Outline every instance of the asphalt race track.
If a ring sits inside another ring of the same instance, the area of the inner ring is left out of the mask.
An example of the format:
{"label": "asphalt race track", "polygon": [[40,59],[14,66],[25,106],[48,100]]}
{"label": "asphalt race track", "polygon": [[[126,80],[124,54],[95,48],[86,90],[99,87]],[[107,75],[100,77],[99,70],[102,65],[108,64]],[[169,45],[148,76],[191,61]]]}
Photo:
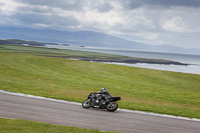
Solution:
{"label": "asphalt race track", "polygon": [[65,102],[61,100],[53,100],[45,99],[34,97],[15,95],[7,93],[0,91],[0,117],[1,117],[30,120],[34,121],[38,121],[47,123],[60,125],[73,126],[83,128],[97,129],[105,131],[116,131],[126,133],[200,133],[200,120],[196,119],[197,120],[187,120],[174,118],[170,118],[145,114],[141,114],[122,110],[118,110],[115,112],[109,112],[105,110],[93,109],[83,109],[80,104]]}

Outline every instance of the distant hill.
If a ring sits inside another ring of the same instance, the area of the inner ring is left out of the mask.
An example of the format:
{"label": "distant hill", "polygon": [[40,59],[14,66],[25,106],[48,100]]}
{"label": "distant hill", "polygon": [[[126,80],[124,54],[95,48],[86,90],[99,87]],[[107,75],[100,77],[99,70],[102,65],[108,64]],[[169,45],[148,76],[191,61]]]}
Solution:
{"label": "distant hill", "polygon": [[22,45],[37,46],[45,46],[45,44],[52,45],[58,45],[60,44],[52,43],[44,43],[33,41],[27,41],[16,39],[7,39],[5,40],[0,40],[0,43],[3,44],[11,44]]}
{"label": "distant hill", "polygon": [[[0,39],[9,39],[13,38],[15,39],[32,40],[40,42],[48,42],[56,44],[58,43],[61,44],[70,44],[82,46],[89,46],[98,47],[113,48],[126,49],[130,49],[144,51],[165,52],[191,54],[200,54],[200,49],[187,49],[179,47],[176,47],[168,45],[163,45],[157,46],[153,45],[149,45],[137,42],[127,40],[102,33],[89,31],[78,31],[74,32],[68,31],[61,31],[44,29],[42,30],[25,28],[7,27],[0,27]],[[32,43],[36,45],[43,45],[45,44],[41,43],[38,44],[34,42],[30,41],[27,41],[31,44]],[[28,43],[26,42],[21,42],[24,43]]]}

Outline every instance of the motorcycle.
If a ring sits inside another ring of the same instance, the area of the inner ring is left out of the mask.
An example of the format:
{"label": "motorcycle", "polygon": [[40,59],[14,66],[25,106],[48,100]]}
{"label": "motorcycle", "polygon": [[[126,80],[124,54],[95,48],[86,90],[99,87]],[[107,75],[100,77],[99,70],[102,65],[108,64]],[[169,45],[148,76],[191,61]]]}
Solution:
{"label": "motorcycle", "polygon": [[[122,99],[120,98],[122,97],[109,97],[105,99],[105,97],[100,94],[93,92],[88,95],[88,99],[86,99],[86,100],[82,102],[82,107],[85,108],[89,108],[91,107],[103,109],[107,109],[107,111],[113,112],[117,110],[118,106],[119,105],[115,102]],[[94,106],[92,106],[93,99],[94,101],[95,99]]]}

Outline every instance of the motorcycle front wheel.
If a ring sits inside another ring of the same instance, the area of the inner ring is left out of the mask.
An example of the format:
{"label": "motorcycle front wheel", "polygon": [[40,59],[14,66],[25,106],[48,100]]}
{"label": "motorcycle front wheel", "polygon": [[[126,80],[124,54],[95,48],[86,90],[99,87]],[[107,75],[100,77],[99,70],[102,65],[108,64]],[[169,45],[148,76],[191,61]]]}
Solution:
{"label": "motorcycle front wheel", "polygon": [[113,102],[109,102],[106,108],[107,110],[108,111],[113,112],[117,110],[118,106],[118,104],[116,102],[112,101]]}
{"label": "motorcycle front wheel", "polygon": [[89,99],[86,100],[82,102],[82,107],[85,108],[90,108],[91,106],[91,100]]}

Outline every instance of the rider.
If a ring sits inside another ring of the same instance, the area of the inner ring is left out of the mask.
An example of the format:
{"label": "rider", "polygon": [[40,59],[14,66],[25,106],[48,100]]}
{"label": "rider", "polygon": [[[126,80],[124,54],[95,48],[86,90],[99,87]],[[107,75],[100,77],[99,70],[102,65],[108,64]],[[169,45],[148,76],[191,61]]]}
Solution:
{"label": "rider", "polygon": [[107,88],[102,88],[100,92],[97,92],[97,94],[103,94],[101,95],[105,98],[111,97],[110,93],[105,89]]}
{"label": "rider", "polygon": [[[110,93],[105,89],[107,88],[102,88],[101,91],[100,91],[95,94],[101,94],[102,96],[105,100],[105,101],[110,97],[111,97]],[[94,106],[95,102],[95,98],[93,98],[92,101],[92,106]]]}

